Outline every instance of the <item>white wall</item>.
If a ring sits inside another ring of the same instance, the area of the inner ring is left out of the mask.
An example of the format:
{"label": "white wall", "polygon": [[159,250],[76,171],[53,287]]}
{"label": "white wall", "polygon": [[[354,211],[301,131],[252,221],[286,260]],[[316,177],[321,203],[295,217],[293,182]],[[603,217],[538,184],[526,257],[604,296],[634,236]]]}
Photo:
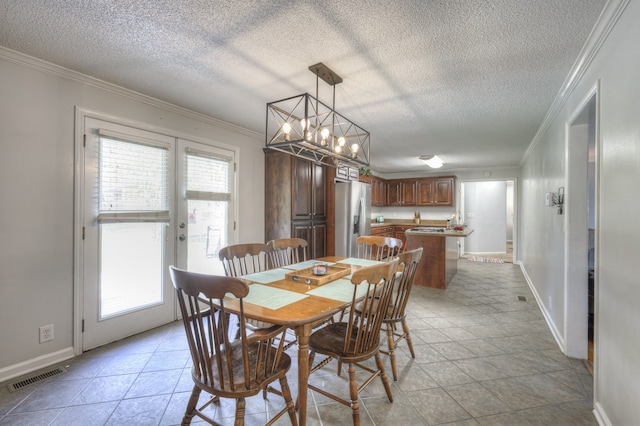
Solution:
{"label": "white wall", "polygon": [[[605,11],[607,19],[616,14],[620,5],[626,7],[574,89],[567,92],[564,100],[550,116],[523,163],[519,189],[519,256],[524,270],[560,343],[564,346],[566,314],[565,305],[572,294],[567,294],[563,279],[565,265],[564,246],[571,248],[572,241],[565,241],[565,216],[556,214],[555,209],[544,207],[544,194],[565,185],[568,172],[565,168],[567,147],[565,126],[600,79],[600,124],[597,173],[599,180],[596,221],[598,252],[596,278],[596,331],[594,397],[596,416],[601,424],[622,425],[637,424],[640,414],[640,289],[635,266],[640,228],[634,225],[640,205],[637,186],[640,179],[640,59],[637,46],[640,35],[640,0],[610,2]],[[594,34],[606,33],[605,19]],[[569,209],[572,202],[567,194]],[[592,41],[589,47],[598,47]]]}
{"label": "white wall", "polygon": [[[221,143],[239,148],[239,237],[239,242],[264,241],[264,172],[263,141],[259,135],[117,88],[0,48],[0,196],[0,302],[0,380],[65,356],[73,344],[73,293],[74,157],[74,110],[76,106]],[[47,324],[55,324],[55,341],[38,344],[38,327]]]}

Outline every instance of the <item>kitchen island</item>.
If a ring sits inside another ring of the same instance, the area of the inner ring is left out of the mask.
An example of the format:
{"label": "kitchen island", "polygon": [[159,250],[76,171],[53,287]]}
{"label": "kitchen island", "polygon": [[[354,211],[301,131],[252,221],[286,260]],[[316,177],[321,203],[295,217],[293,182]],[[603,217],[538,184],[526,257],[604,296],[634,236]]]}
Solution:
{"label": "kitchen island", "polygon": [[423,286],[432,288],[445,289],[457,272],[458,252],[458,239],[468,237],[474,230],[467,228],[461,231],[456,231],[449,229],[433,227],[418,227],[405,230],[406,242],[406,250],[410,250],[423,247],[423,255],[418,267],[414,281],[414,285]]}

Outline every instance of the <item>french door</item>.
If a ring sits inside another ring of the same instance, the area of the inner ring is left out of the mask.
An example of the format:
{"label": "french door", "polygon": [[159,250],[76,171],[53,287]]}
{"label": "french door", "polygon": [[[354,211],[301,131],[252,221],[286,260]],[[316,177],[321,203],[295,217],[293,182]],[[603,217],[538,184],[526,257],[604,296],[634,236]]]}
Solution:
{"label": "french door", "polygon": [[174,321],[177,315],[174,291],[168,272],[169,265],[174,264],[180,267],[201,272],[216,273],[222,270],[216,254],[219,248],[229,243],[233,221],[234,152],[116,123],[85,117],[85,134],[82,213],[83,218],[82,277],[82,350],[87,350]]}

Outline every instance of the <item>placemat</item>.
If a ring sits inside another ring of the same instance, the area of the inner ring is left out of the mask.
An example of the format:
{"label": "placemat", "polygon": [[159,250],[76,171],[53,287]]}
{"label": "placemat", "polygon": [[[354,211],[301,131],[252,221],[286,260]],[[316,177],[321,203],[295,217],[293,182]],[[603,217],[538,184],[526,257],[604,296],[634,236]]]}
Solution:
{"label": "placemat", "polygon": [[[354,285],[348,280],[344,279],[340,279],[321,286],[315,289],[306,292],[306,294],[323,297],[334,300],[337,300],[343,302],[351,302],[353,298],[353,293]],[[357,285],[357,291],[358,297],[366,295],[367,285],[363,285]]]}
{"label": "placemat", "polygon": [[341,260],[335,263],[341,263],[353,265],[358,266],[369,266],[381,264],[386,263],[384,262],[378,261],[365,259],[351,258],[346,258],[348,259]]}
{"label": "placemat", "polygon": [[259,284],[252,284],[250,287],[249,294],[244,299],[245,302],[249,303],[269,309],[276,310],[293,303],[308,297],[307,295],[267,286]]}
{"label": "placemat", "polygon": [[261,272],[245,275],[240,278],[242,278],[254,282],[265,284],[285,279],[285,273],[290,271],[282,268],[278,268]]}

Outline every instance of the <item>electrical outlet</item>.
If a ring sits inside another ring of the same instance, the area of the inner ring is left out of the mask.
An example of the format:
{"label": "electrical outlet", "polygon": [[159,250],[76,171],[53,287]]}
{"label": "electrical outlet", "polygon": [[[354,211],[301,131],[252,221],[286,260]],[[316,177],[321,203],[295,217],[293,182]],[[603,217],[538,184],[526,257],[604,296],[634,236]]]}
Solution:
{"label": "electrical outlet", "polygon": [[43,326],[39,328],[39,332],[40,338],[39,342],[42,343],[54,340],[54,326],[55,325],[51,324],[49,325]]}

